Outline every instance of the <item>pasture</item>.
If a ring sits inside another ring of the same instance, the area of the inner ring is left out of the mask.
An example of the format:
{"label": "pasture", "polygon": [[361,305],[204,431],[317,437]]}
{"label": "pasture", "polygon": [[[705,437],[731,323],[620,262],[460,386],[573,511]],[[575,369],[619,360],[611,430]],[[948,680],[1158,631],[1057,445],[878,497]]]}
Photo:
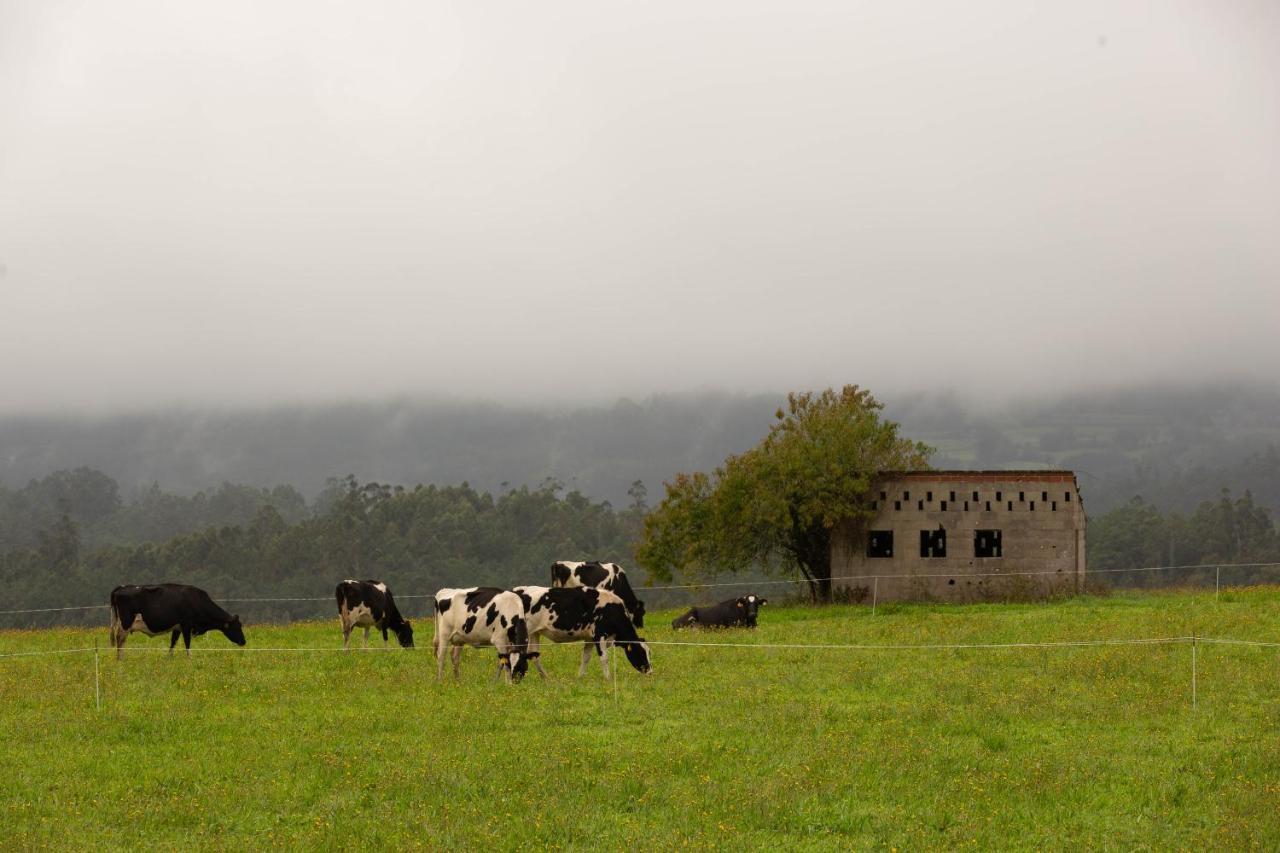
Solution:
{"label": "pasture", "polygon": [[[1280,588],[1226,591],[1132,594],[1020,605],[846,607],[768,606],[758,630],[675,634],[667,626],[678,611],[654,612],[648,619],[656,673],[646,679],[623,664],[616,685],[602,681],[597,663],[578,681],[576,646],[546,648],[547,683],[532,675],[513,687],[491,683],[492,653],[466,650],[461,683],[436,683],[429,622],[414,611],[418,649],[382,652],[268,651],[277,647],[338,647],[338,618],[283,626],[245,626],[250,646],[239,651],[216,633],[196,639],[191,659],[163,655],[169,639],[132,637],[123,663],[105,647],[101,656],[102,709],[95,710],[93,654],[0,658],[0,845],[7,847],[278,847],[663,849],[785,846],[789,849],[920,848],[1265,848],[1280,847],[1280,648],[1199,644],[1196,709],[1192,705],[1190,644],[953,650],[858,650],[668,646],[663,641],[847,644],[946,644],[1196,636],[1280,640]],[[106,628],[1,632],[0,653],[106,644]]]}

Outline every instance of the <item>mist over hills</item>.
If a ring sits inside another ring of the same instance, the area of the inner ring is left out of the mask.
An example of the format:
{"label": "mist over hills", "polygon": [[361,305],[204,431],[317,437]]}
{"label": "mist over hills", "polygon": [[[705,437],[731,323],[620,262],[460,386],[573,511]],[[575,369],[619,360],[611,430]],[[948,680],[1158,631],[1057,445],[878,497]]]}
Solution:
{"label": "mist over hills", "polygon": [[[55,471],[87,466],[115,478],[126,496],[157,484],[165,490],[188,494],[229,482],[262,488],[290,485],[312,500],[329,479],[353,474],[358,480],[408,485],[469,483],[478,490],[499,492],[552,479],[592,497],[625,506],[632,482],[643,480],[653,498],[677,471],[713,468],[729,454],[748,449],[765,434],[785,394],[673,393],[561,411],[483,403],[408,400],[252,409],[174,410],[81,418],[63,415],[0,417],[0,484],[11,489]],[[887,415],[901,423],[905,434],[936,446],[935,466],[998,468],[1068,467],[1077,471],[1090,513],[1106,512],[1137,494],[1167,509],[1188,510],[1227,487],[1238,493],[1250,488],[1261,504],[1280,507],[1280,391],[1238,385],[1194,388],[1147,387],[1123,391],[1078,392],[1054,398],[1015,398],[999,405],[970,403],[951,393],[885,396]]]}

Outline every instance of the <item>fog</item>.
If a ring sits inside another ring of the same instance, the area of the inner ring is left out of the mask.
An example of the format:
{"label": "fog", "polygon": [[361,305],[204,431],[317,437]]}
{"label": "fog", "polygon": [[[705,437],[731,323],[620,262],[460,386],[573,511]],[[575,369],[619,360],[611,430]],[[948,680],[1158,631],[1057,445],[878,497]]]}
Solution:
{"label": "fog", "polygon": [[302,3],[0,0],[0,411],[109,410],[162,405],[254,404],[415,395],[570,401],[715,387],[750,392],[857,382],[874,389],[960,389],[976,394],[1035,393],[1140,382],[1272,381],[1280,348],[1280,5],[1270,1],[1016,3]]}

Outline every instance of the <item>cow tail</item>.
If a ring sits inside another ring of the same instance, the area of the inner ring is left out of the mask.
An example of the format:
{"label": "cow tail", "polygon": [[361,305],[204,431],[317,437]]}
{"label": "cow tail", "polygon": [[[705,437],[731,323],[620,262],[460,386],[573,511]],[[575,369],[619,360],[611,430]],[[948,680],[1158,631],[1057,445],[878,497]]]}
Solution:
{"label": "cow tail", "polygon": [[120,603],[114,591],[111,596],[109,608],[110,612],[109,637],[111,644],[113,648],[119,648],[125,635],[125,631],[123,627],[123,622],[119,611]]}

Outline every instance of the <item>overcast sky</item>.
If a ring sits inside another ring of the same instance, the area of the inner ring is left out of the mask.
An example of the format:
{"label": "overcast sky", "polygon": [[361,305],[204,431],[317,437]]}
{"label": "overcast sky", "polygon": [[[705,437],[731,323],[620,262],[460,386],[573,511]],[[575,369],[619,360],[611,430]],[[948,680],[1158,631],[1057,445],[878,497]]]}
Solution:
{"label": "overcast sky", "polygon": [[1053,391],[1087,384],[1234,378],[1274,380],[1280,359],[1280,4],[1270,0],[994,2],[458,2],[0,2],[0,411],[301,400],[435,393],[515,400],[606,398],[694,388],[782,390],[855,382],[880,390]]}

